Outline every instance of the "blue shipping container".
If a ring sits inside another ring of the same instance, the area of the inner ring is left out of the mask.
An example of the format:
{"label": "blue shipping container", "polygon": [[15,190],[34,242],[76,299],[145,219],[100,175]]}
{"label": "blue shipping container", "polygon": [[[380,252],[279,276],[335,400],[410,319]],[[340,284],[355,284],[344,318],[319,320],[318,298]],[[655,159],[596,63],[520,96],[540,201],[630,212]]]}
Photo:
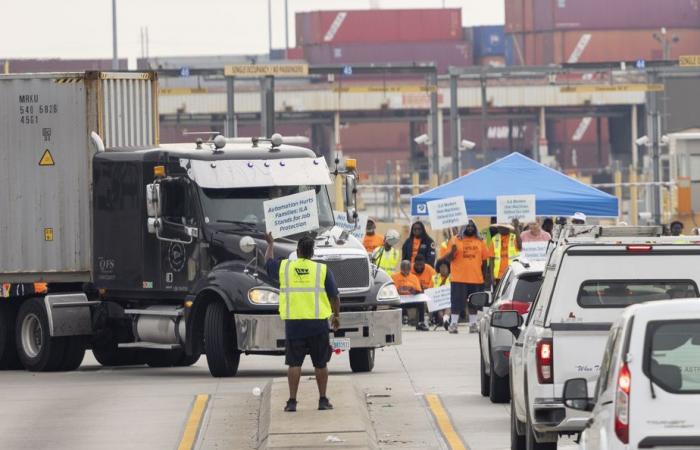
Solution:
{"label": "blue shipping container", "polygon": [[474,56],[478,58],[486,56],[505,56],[505,41],[504,26],[500,25],[495,26],[482,26],[473,28],[474,50]]}

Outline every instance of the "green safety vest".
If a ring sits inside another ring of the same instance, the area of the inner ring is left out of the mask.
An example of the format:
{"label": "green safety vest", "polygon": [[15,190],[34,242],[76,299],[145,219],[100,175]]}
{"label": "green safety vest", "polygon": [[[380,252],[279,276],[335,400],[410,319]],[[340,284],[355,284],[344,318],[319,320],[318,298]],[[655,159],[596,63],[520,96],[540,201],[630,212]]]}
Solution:
{"label": "green safety vest", "polygon": [[397,268],[401,257],[400,253],[396,248],[392,248],[387,252],[383,246],[374,251],[372,257],[372,261],[380,268],[386,271],[390,275],[391,275],[397,272]]}
{"label": "green safety vest", "polygon": [[323,264],[302,258],[295,260],[281,260],[279,272],[280,287],[279,304],[279,313],[282,320],[323,319],[329,318],[332,313],[330,302],[325,290],[325,283],[327,267]]}
{"label": "green safety vest", "polygon": [[[492,239],[494,251],[494,260],[493,275],[494,279],[498,279],[499,272],[501,261],[501,236],[502,235],[498,234],[494,236],[493,235]],[[508,254],[509,264],[521,253],[517,250],[516,241],[516,235],[512,232],[509,237],[508,248]]]}
{"label": "green safety vest", "polygon": [[451,282],[450,279],[451,281],[449,274],[448,276],[443,284],[439,284],[442,280],[441,274],[437,273],[433,277],[433,284],[434,288],[436,288],[444,286],[450,286]]}

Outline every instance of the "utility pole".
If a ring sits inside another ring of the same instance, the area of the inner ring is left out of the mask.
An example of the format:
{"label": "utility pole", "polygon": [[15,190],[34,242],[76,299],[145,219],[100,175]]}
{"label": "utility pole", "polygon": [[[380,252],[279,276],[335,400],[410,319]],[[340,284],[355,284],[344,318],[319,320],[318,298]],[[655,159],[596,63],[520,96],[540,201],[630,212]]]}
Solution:
{"label": "utility pole", "polygon": [[450,74],[450,124],[452,153],[452,179],[457,179],[461,171],[460,145],[459,138],[459,128],[458,95],[458,74]]}
{"label": "utility pole", "polygon": [[[649,128],[651,131],[651,148],[652,170],[652,183],[651,192],[653,220],[654,225],[661,223],[661,215],[660,174],[660,138],[661,134],[660,129],[660,120],[658,106],[658,94],[654,91],[650,91],[648,99],[648,103]],[[656,72],[649,72],[649,84],[654,84],[657,80],[657,76]]]}
{"label": "utility pole", "polygon": [[112,33],[113,47],[112,70],[119,70],[119,66],[117,46],[117,25],[116,4],[116,0],[112,0]]}

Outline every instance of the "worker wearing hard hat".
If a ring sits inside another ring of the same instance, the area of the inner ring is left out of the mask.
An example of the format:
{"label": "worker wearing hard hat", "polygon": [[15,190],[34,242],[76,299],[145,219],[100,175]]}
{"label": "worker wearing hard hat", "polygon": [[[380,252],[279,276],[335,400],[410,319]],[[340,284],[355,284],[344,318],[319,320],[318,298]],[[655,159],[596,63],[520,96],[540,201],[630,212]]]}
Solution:
{"label": "worker wearing hard hat", "polygon": [[391,229],[385,234],[383,245],[372,252],[372,261],[375,265],[384,270],[391,276],[398,270],[398,265],[401,259],[400,252],[394,247],[400,242],[400,234],[395,230]]}
{"label": "worker wearing hard hat", "polygon": [[371,254],[378,248],[382,246],[384,240],[381,235],[376,234],[376,224],[374,220],[370,218],[367,221],[364,239],[363,240],[363,245],[368,253]]}
{"label": "worker wearing hard hat", "polygon": [[585,214],[581,212],[576,212],[571,218],[571,224],[578,225],[582,225],[586,224],[587,219]]}

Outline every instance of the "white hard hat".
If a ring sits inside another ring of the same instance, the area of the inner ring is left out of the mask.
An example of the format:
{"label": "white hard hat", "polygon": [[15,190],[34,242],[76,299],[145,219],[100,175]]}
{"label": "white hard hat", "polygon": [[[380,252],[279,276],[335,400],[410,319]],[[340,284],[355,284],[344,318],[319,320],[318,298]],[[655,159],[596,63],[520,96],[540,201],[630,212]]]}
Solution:
{"label": "white hard hat", "polygon": [[586,221],[586,216],[584,213],[580,212],[576,212],[571,218],[573,220],[579,220],[585,223]]}
{"label": "white hard hat", "polygon": [[399,233],[395,230],[391,229],[386,232],[385,237],[385,242],[391,246],[393,246],[399,243],[400,237]]}

